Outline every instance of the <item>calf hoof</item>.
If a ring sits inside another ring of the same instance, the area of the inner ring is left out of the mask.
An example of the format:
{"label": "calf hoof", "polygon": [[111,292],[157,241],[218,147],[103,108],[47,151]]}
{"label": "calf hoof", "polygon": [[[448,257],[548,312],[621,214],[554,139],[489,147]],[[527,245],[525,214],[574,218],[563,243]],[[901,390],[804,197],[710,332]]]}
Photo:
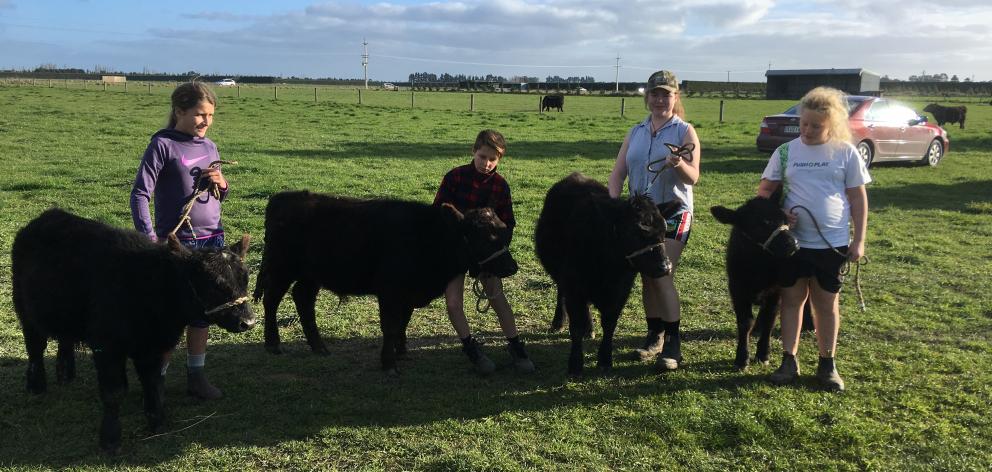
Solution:
{"label": "calf hoof", "polygon": [[101,451],[104,455],[111,456],[117,456],[120,452],[121,447],[121,443],[118,439],[118,441],[109,443],[102,443],[101,441],[100,447]]}
{"label": "calf hoof", "polygon": [[33,382],[29,381],[27,384],[27,389],[29,393],[37,395],[43,394],[47,391],[47,387],[46,382],[42,381],[43,382]]}
{"label": "calf hoof", "polygon": [[764,366],[768,366],[770,363],[768,356],[764,356],[766,357],[756,357],[754,360],[755,363]]}
{"label": "calf hoof", "polygon": [[318,344],[310,345],[312,353],[322,356],[326,356],[330,354],[330,352],[328,349],[322,342]]}
{"label": "calf hoof", "polygon": [[265,346],[265,350],[271,354],[282,354],[285,352],[278,343],[273,345],[266,344]]}
{"label": "calf hoof", "polygon": [[739,372],[743,372],[748,370],[749,364],[748,362],[740,363],[735,361],[734,365],[734,369]]}

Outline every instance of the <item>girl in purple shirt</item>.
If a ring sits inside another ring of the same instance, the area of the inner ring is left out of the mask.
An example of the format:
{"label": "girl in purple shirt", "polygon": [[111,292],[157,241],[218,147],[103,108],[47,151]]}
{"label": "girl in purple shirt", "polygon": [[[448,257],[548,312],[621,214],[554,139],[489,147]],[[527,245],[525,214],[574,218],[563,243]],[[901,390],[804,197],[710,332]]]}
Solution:
{"label": "girl in purple shirt", "polygon": [[[215,94],[202,83],[190,82],[177,86],[171,97],[171,109],[166,127],[153,135],[139,166],[130,198],[130,204],[134,227],[154,240],[166,237],[174,231],[180,242],[189,248],[224,247],[224,234],[220,216],[220,205],[228,190],[228,184],[219,167],[214,168],[209,165],[220,160],[216,145],[204,136],[213,122],[216,100]],[[218,399],[223,393],[208,382],[204,374],[205,354],[208,336],[208,323],[204,320],[196,320],[187,327],[187,369],[188,393],[202,399]],[[213,184],[219,191],[219,198],[206,191],[191,207],[188,220],[180,221],[185,204],[206,185]],[[154,195],[155,222],[153,225],[148,204]],[[171,351],[163,360],[162,373],[164,377],[171,357]]]}

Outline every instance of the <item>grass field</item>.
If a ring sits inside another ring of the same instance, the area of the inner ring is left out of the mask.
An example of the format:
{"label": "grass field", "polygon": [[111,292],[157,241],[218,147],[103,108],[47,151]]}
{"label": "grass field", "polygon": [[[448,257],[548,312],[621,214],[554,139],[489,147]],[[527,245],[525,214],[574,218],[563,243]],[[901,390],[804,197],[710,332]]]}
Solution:
{"label": "grass field", "polygon": [[[708,215],[711,205],[735,206],[753,194],[767,158],[753,149],[760,116],[787,108],[789,101],[727,100],[724,123],[718,122],[719,99],[686,99],[686,107],[702,141],[702,178],[696,189],[696,223],[676,281],[682,293],[685,366],[664,376],[623,356],[640,342],[645,329],[639,296],[631,297],[618,331],[615,371],[607,377],[595,373],[594,340],[587,345],[587,377],[577,380],[566,377],[567,335],[546,333],[553,310],[553,288],[534,256],[532,234],[546,189],[574,169],[605,181],[625,131],[646,114],[637,99],[627,99],[627,116],[620,118],[618,97],[567,97],[565,113],[536,114],[536,96],[475,94],[477,112],[469,112],[467,93],[417,93],[413,110],[406,92],[367,92],[360,107],[354,89],[323,89],[317,104],[307,87],[272,95],[223,92],[211,136],[225,158],[240,162],[224,168],[232,189],[223,211],[229,238],[247,232],[256,238],[248,259],[254,272],[260,260],[264,205],[272,192],[298,188],[355,196],[388,196],[430,202],[445,170],[468,161],[474,135],[483,127],[499,128],[508,138],[508,155],[499,167],[513,189],[518,225],[511,249],[522,270],[506,282],[509,296],[538,372],[520,376],[510,369],[495,316],[470,313],[470,322],[501,369],[486,379],[473,375],[439,301],[416,312],[410,326],[411,352],[398,379],[380,374],[377,310],[373,299],[357,296],[342,304],[327,291],[318,299],[318,322],[332,355],[314,357],[306,346],[290,298],[281,305],[282,336],[289,354],[274,357],[263,350],[261,328],[239,335],[212,329],[207,371],[226,396],[221,401],[197,402],[185,396],[184,350],[179,348],[166,384],[169,435],[148,438],[136,377],[123,407],[124,445],[121,456],[109,458],[97,454],[98,403],[95,376],[86,348],[80,348],[79,378],[69,387],[54,384],[54,348],[49,349],[49,393],[31,397],[24,388],[26,357],[10,294],[10,248],[16,231],[46,208],[57,206],[116,226],[129,227],[128,195],[138,162],[151,134],[165,122],[168,89],[142,93],[21,85],[0,87],[0,441],[0,467],[11,469],[95,468],[244,469],[613,470],[987,470],[992,467],[992,189],[992,106],[969,103],[968,129],[949,128],[951,149],[938,168],[886,164],[871,169],[868,264],[862,277],[869,311],[860,313],[851,289],[843,293],[838,365],[849,386],[843,394],[822,393],[809,378],[796,387],[774,388],[765,379],[775,366],[733,372],[734,323],[725,286],[722,251],[729,230]],[[812,335],[805,334],[799,359],[809,374],[817,356]]]}

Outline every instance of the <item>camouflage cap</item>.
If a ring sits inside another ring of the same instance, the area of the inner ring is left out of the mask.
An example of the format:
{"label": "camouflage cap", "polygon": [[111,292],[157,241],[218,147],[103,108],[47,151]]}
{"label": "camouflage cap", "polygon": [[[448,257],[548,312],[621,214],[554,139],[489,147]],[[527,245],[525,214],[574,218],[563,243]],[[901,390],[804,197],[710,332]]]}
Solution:
{"label": "camouflage cap", "polygon": [[679,91],[676,76],[672,72],[665,70],[661,70],[652,74],[648,79],[645,89],[649,91],[657,88],[661,88],[673,93],[677,93]]}

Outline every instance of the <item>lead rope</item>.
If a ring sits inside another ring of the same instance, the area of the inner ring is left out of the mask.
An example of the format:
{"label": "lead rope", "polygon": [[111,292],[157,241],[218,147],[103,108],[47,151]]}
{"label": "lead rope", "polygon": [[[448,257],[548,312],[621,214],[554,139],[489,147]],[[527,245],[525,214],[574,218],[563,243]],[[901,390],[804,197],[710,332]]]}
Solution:
{"label": "lead rope", "polygon": [[[695,144],[691,142],[680,146],[669,143],[663,143],[669,150],[671,155],[675,155],[690,163],[693,161],[692,153],[695,148]],[[654,174],[649,184],[649,186],[653,184],[659,175],[666,170],[673,167],[666,161],[669,156],[649,162],[646,167],[649,173]],[[665,164],[657,168],[652,168],[652,166],[665,161]]]}
{"label": "lead rope", "polygon": [[[821,238],[830,248],[833,252],[845,258],[845,264],[840,271],[840,275],[845,276],[849,275],[850,271],[851,262],[848,258],[848,255],[839,251],[830,244],[823,234],[813,214],[805,207],[801,205],[791,207],[790,212],[798,208],[803,210],[807,213],[814,225],[814,227]],[[855,263],[855,286],[860,308],[862,312],[866,312],[866,306],[860,282],[860,274],[862,266],[866,265],[870,262],[866,254]]]}
{"label": "lead rope", "polygon": [[478,313],[483,314],[489,311],[491,304],[490,300],[494,299],[496,297],[490,297],[485,291],[482,281],[482,279],[492,275],[480,273],[478,277],[474,277],[472,288],[473,294],[477,297],[476,304],[476,309]]}
{"label": "lead rope", "polygon": [[[194,193],[184,206],[178,222],[174,229],[168,234],[175,235],[180,228],[186,223],[189,227],[190,231],[194,238],[196,237],[189,215],[194,204],[202,195],[208,192],[217,199],[220,200],[220,190],[215,183],[210,183],[198,192]],[[221,164],[227,164],[236,165],[237,161],[218,160],[211,163],[207,168],[215,169],[219,168]],[[198,179],[195,188],[199,188],[203,179],[202,174]]]}

